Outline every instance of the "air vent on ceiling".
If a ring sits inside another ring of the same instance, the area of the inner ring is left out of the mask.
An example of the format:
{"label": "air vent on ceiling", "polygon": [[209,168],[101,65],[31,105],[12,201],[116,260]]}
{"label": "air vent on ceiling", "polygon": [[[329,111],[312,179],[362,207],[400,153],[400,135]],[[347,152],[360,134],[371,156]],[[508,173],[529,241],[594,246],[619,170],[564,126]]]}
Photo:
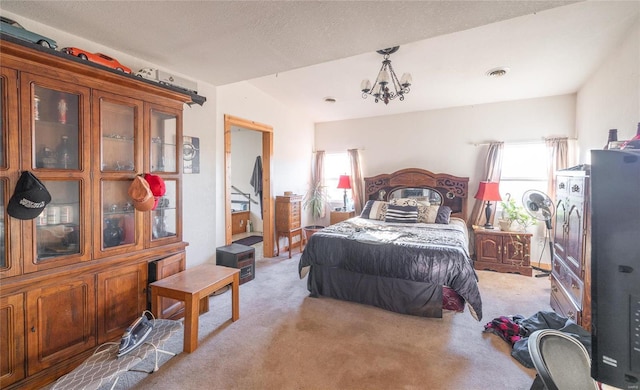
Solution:
{"label": "air vent on ceiling", "polygon": [[487,76],[496,78],[505,76],[509,71],[510,69],[507,67],[499,67],[497,68],[493,68],[486,72]]}

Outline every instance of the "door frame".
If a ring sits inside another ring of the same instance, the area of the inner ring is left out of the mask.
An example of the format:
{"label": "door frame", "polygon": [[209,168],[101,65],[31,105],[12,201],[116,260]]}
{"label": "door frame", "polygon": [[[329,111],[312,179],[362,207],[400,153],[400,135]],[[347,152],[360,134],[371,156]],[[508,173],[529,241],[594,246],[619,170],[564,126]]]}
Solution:
{"label": "door frame", "polygon": [[225,184],[225,239],[226,245],[230,245],[232,241],[231,194],[231,130],[234,126],[249,130],[257,131],[262,133],[262,187],[263,191],[262,196],[263,226],[263,253],[265,257],[273,257],[274,253],[274,214],[271,183],[270,177],[271,171],[271,162],[273,151],[273,127],[268,125],[225,114],[224,117],[224,160]]}

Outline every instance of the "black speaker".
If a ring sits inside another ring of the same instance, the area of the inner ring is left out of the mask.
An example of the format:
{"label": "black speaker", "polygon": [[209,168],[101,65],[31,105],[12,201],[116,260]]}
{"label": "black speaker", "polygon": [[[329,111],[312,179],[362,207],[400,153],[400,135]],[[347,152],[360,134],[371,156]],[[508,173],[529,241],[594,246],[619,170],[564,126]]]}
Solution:
{"label": "black speaker", "polygon": [[592,377],[600,382],[623,389],[640,389],[640,151],[608,150],[593,150],[591,154],[591,201],[592,301]]}

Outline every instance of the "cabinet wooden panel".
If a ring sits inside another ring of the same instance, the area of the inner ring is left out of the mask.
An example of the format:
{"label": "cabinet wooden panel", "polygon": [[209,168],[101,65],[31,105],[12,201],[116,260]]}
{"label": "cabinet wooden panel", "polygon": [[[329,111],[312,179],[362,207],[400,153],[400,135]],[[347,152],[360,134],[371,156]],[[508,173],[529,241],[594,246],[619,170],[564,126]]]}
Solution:
{"label": "cabinet wooden panel", "polygon": [[250,211],[237,211],[232,213],[232,234],[238,234],[247,232],[246,226],[248,221],[250,217]]}
{"label": "cabinet wooden panel", "polygon": [[330,224],[332,225],[345,220],[355,217],[355,211],[331,211],[330,214]]}
{"label": "cabinet wooden panel", "polygon": [[25,378],[25,360],[24,315],[24,299],[22,294],[18,294],[0,298],[0,388],[4,388],[9,385]]}
{"label": "cabinet wooden panel", "polygon": [[95,307],[95,280],[93,275],[86,275],[67,280],[63,283],[32,289],[27,294],[27,340],[29,361],[28,366],[28,374],[32,375],[44,369],[96,346]]}
{"label": "cabinet wooden panel", "polygon": [[98,284],[98,343],[100,344],[121,336],[129,325],[144,312],[147,305],[146,291],[147,287],[147,265],[145,263],[123,267],[99,273],[97,278]]}
{"label": "cabinet wooden panel", "polygon": [[[185,253],[180,253],[153,262],[149,264],[149,283],[160,280],[185,270],[186,266]],[[178,319],[184,317],[184,302],[170,298],[161,297],[160,313],[159,317],[166,319]],[[148,289],[147,294],[148,303],[147,308],[151,311],[151,291]]]}
{"label": "cabinet wooden panel", "polygon": [[531,234],[515,232],[506,232],[498,230],[491,230],[478,227],[474,227],[476,255],[475,268],[481,270],[491,270],[501,272],[505,272],[516,273],[528,276],[532,276],[532,270],[530,264],[530,246]]}
{"label": "cabinet wooden panel", "polygon": [[299,240],[296,244],[301,246],[302,240],[301,217],[301,205],[302,197],[300,196],[294,195],[292,196],[276,196],[276,209],[275,222],[277,254],[278,256],[280,252],[280,237],[287,237],[288,241],[289,257],[291,259],[291,250],[294,245],[292,237],[299,236]]}
{"label": "cabinet wooden panel", "polygon": [[554,253],[551,278],[552,287],[550,301],[551,307],[557,312],[573,320],[586,329],[590,330],[591,315],[590,300],[591,282],[589,272],[591,266],[590,253],[590,242],[589,187],[590,179],[589,172],[584,170],[565,170],[556,173],[556,211],[554,233]]}
{"label": "cabinet wooden panel", "polygon": [[[183,269],[186,243],[182,241],[181,193],[182,189],[182,107],[192,100],[190,96],[117,73],[107,71],[23,44],[0,39],[2,62],[0,69],[0,204],[0,285],[0,387],[40,388],[69,371],[99,343],[119,340],[126,327],[145,310],[149,262],[174,256]],[[31,170],[44,184],[53,197],[46,211],[33,220],[21,220],[5,215],[6,206],[22,170]],[[133,209],[127,188],[137,175],[152,171],[164,180],[167,190],[155,210],[142,212]]]}

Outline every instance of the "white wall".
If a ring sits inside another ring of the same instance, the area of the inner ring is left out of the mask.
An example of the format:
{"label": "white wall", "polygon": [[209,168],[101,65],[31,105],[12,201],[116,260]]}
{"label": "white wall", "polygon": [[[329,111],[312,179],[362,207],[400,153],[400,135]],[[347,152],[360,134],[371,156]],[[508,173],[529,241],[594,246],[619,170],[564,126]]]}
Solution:
{"label": "white wall", "polygon": [[580,157],[580,161],[588,164],[590,160],[589,149],[602,149],[606,142],[609,129],[618,129],[618,140],[631,139],[636,134],[637,126],[640,121],[640,21],[637,21],[624,40],[618,47],[614,48],[608,58],[580,89],[577,95],[576,119],[580,148],[584,152]]}
{"label": "white wall", "polygon": [[322,123],[316,125],[315,145],[317,149],[332,152],[355,148],[361,149],[361,160],[365,177],[392,172],[403,168],[418,167],[437,173],[446,173],[470,178],[470,198],[475,192],[483,167],[487,147],[472,145],[489,141],[501,141],[510,142],[540,140],[544,137],[559,136],[575,137],[575,94],[550,97],[418,112],[408,114]]}

